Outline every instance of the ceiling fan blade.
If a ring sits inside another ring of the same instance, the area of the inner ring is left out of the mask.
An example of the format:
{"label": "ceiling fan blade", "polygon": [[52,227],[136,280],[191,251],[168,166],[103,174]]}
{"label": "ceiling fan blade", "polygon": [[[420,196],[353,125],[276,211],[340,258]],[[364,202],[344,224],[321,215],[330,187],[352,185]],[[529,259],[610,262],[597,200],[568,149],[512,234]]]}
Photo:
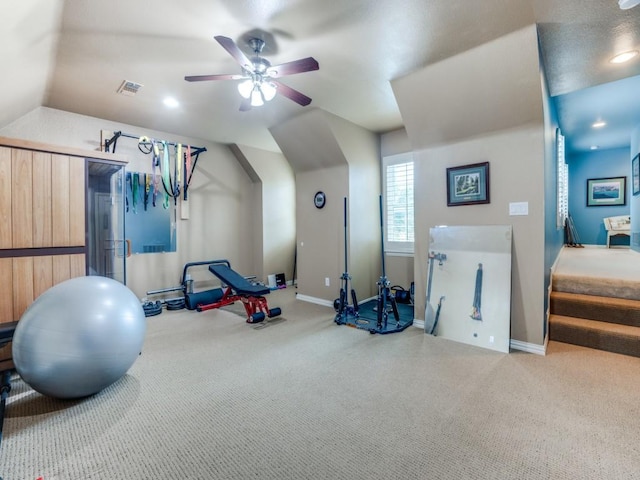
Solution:
{"label": "ceiling fan blade", "polygon": [[312,100],[311,98],[292,88],[278,81],[274,80],[272,81],[277,87],[277,92],[299,104],[302,106],[306,106],[310,104]]}
{"label": "ceiling fan blade", "polygon": [[278,78],[284,76],[311,71],[319,69],[319,63],[312,57],[307,57],[307,58],[296,60],[294,61],[272,66],[267,69],[267,75],[272,78]]}
{"label": "ceiling fan blade", "polygon": [[247,99],[243,98],[241,104],[239,108],[239,111],[243,112],[251,110],[251,103],[250,99]]}
{"label": "ceiling fan blade", "polygon": [[214,37],[223,48],[242,66],[242,68],[250,72],[253,71],[253,64],[242,51],[232,39],[224,36],[216,36]]}
{"label": "ceiling fan blade", "polygon": [[190,82],[199,81],[222,80],[236,80],[250,77],[240,74],[220,74],[218,75],[208,75],[188,76],[184,76],[185,80]]}

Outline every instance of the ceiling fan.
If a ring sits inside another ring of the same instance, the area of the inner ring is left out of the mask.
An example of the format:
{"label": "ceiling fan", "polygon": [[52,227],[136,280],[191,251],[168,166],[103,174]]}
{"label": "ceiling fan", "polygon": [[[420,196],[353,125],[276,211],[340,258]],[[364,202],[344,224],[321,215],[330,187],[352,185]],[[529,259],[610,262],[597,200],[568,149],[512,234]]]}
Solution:
{"label": "ceiling fan", "polygon": [[237,85],[243,100],[240,107],[240,111],[247,111],[253,107],[262,106],[266,101],[270,101],[278,93],[292,100],[302,106],[310,105],[312,99],[298,91],[280,82],[278,78],[285,76],[319,69],[319,64],[313,57],[309,57],[273,66],[269,61],[260,55],[265,45],[264,41],[259,38],[250,38],[249,45],[253,51],[253,55],[250,60],[230,37],[214,36],[218,43],[242,66],[242,74],[230,74],[185,76],[185,80],[190,82],[199,81],[224,80],[245,80]]}

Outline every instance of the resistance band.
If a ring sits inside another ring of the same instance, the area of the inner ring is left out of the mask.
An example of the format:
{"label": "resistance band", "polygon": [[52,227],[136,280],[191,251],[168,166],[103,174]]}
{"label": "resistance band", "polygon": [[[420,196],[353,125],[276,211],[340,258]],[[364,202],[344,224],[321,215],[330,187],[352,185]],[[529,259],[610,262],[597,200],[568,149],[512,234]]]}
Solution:
{"label": "resistance band", "polygon": [[137,204],[139,184],[139,173],[135,172],[134,172],[132,176],[132,210],[134,214],[137,213]]}
{"label": "resistance band", "polygon": [[168,209],[169,207],[169,189],[168,184],[170,184],[169,159],[169,152],[168,147],[166,141],[162,141],[163,149],[163,160],[161,169],[162,173],[162,177],[163,185],[165,191],[164,193],[163,208]]}
{"label": "resistance band", "polygon": [[132,179],[131,178],[131,172],[127,172],[126,175],[125,196],[126,213],[130,212],[129,211],[129,196],[128,191],[131,184]]}
{"label": "resistance band", "polygon": [[187,145],[184,166],[184,177],[185,181],[183,191],[183,200],[186,201],[187,199],[187,191],[190,179],[191,169],[191,149],[190,145]]}
{"label": "resistance band", "polygon": [[159,177],[156,173],[156,168],[160,165],[160,161],[159,148],[157,142],[154,140],[152,140],[153,147],[152,166],[153,188],[152,204],[154,208],[156,206],[156,202],[159,184]]}
{"label": "resistance band", "polygon": [[474,296],[472,311],[470,317],[474,320],[482,321],[481,306],[482,281],[483,275],[482,263],[479,263],[476,275],[475,289]]}
{"label": "resistance band", "polygon": [[144,210],[147,211],[148,202],[150,191],[150,175],[146,174],[143,174],[145,188],[144,189]]}

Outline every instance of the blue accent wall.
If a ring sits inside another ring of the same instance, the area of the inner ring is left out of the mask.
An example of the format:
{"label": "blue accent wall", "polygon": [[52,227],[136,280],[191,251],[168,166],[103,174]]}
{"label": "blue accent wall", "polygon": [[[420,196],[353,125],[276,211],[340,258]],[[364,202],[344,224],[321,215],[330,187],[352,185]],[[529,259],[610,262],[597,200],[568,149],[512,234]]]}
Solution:
{"label": "blue accent wall", "polygon": [[[640,253],[640,195],[631,196],[630,202],[631,228],[631,249]],[[631,159],[640,153],[640,124],[633,131],[631,137],[631,146],[630,155]]]}
{"label": "blue accent wall", "polygon": [[[581,243],[587,245],[606,245],[606,232],[602,218],[630,214],[631,183],[630,168],[630,148],[620,148],[607,150],[566,154],[569,168],[569,212],[574,222]],[[626,176],[626,204],[622,206],[601,206],[587,207],[587,179],[619,177]],[[612,238],[611,245],[629,245],[628,237]]]}

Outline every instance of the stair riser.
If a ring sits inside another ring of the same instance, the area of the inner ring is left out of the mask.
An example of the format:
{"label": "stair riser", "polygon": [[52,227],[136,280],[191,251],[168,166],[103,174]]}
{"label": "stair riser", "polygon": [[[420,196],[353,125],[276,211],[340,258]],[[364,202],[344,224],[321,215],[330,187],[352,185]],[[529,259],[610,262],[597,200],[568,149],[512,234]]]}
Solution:
{"label": "stair riser", "polygon": [[595,320],[606,322],[640,327],[640,309],[631,307],[623,307],[601,303],[595,304],[574,299],[555,299],[552,297],[550,306],[552,314]]}
{"label": "stair riser", "polygon": [[549,330],[550,340],[572,344],[636,357],[640,357],[640,337],[624,335],[610,332],[579,328],[575,328],[571,326],[554,324],[552,323]]}

